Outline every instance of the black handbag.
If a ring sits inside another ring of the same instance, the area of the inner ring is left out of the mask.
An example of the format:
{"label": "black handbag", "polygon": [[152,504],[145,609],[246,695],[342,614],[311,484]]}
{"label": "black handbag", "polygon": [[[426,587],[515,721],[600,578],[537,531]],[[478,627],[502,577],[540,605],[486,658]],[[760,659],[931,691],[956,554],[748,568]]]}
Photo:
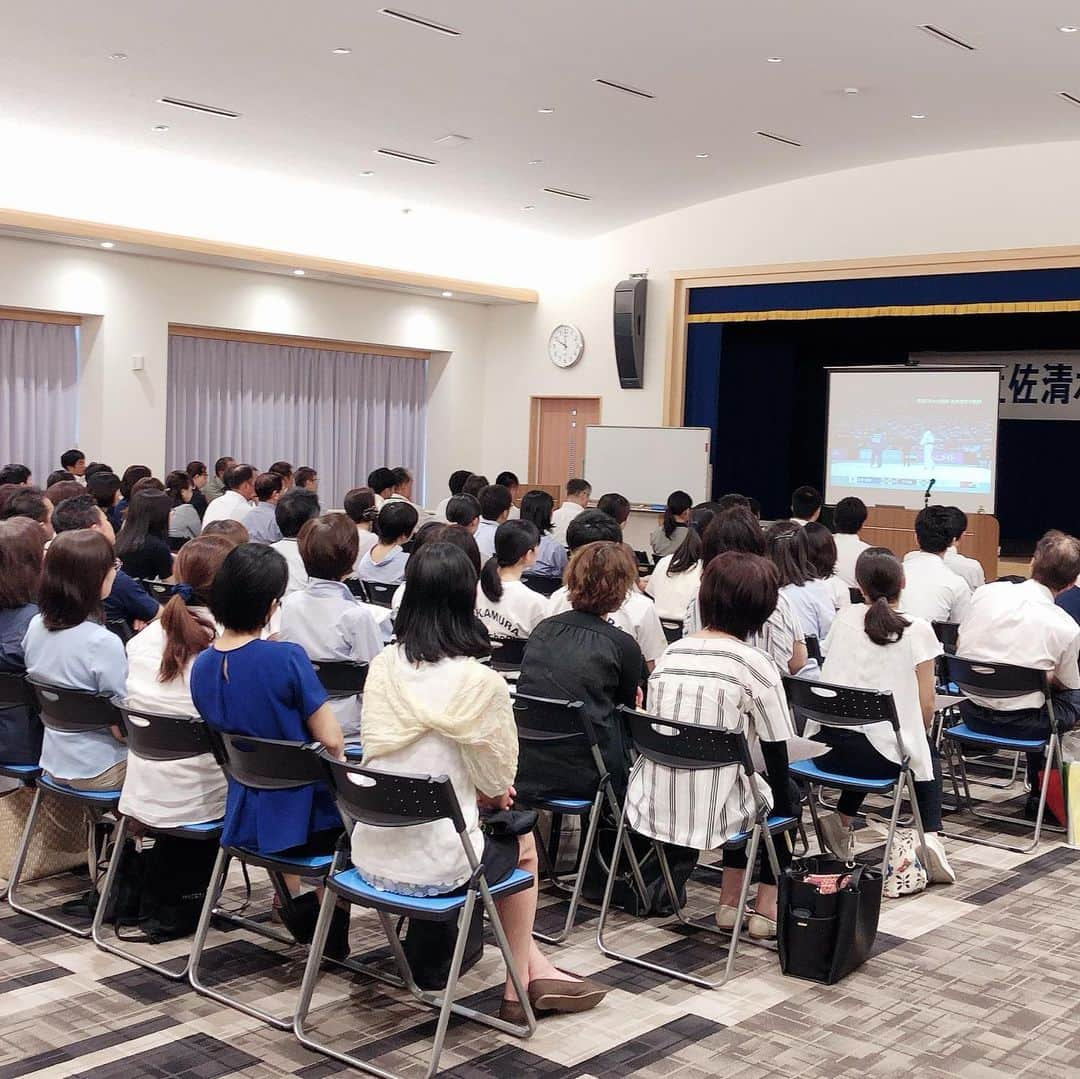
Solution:
{"label": "black handbag", "polygon": [[[834,984],[862,965],[868,958],[875,940],[881,905],[883,878],[879,867],[851,864],[816,855],[795,863],[781,875],[778,890],[778,946],[781,968],[784,974],[828,984]],[[821,887],[813,878],[836,878],[836,890]]]}

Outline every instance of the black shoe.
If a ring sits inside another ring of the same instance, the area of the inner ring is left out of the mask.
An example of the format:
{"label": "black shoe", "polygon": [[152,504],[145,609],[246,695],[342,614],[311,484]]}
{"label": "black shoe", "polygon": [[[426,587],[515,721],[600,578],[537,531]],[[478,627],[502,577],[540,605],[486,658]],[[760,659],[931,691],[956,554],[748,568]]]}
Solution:
{"label": "black shoe", "polygon": [[1031,793],[1027,798],[1024,808],[1023,814],[1026,819],[1033,821],[1037,818],[1039,802],[1039,795],[1036,793]]}
{"label": "black shoe", "polygon": [[289,899],[281,908],[281,916],[286,927],[298,944],[309,944],[313,938],[319,907],[319,898],[315,892],[311,891]]}
{"label": "black shoe", "polygon": [[349,943],[350,909],[335,906],[325,948],[325,955],[329,958],[339,961],[347,959],[350,953]]}
{"label": "black shoe", "polygon": [[95,915],[99,898],[99,894],[94,888],[77,898],[69,900],[61,904],[60,911],[66,916],[84,918],[91,921]]}

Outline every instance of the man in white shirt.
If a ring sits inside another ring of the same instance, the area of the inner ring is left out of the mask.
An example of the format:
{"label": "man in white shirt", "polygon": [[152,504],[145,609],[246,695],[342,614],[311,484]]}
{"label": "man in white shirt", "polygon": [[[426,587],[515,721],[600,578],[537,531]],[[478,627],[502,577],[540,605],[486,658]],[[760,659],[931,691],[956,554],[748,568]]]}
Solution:
{"label": "man in white shirt", "polygon": [[944,560],[946,566],[965,580],[973,592],[985,584],[985,577],[983,567],[977,560],[960,554],[957,545],[969,526],[966,513],[957,507],[947,507],[952,524],[951,533],[952,543],[945,553]]}
{"label": "man in white shirt", "polygon": [[223,494],[209,503],[203,517],[203,528],[215,521],[229,519],[243,523],[251,511],[252,503],[255,498],[255,470],[250,464],[235,465],[226,472],[224,478],[225,490]]}
{"label": "man in white shirt", "polygon": [[393,494],[395,483],[393,470],[385,467],[375,468],[369,475],[367,483],[374,493],[376,509],[380,509],[388,497]]}
{"label": "man in white shirt", "polygon": [[449,523],[446,513],[451,498],[458,496],[462,493],[466,482],[472,474],[469,470],[456,470],[451,474],[448,484],[450,495],[439,503],[434,513],[434,519],[443,523]]}
{"label": "man in white shirt", "polygon": [[61,468],[68,473],[73,480],[85,486],[86,456],[81,450],[73,448],[63,453],[60,458]]}
{"label": "man in white shirt", "polygon": [[[650,671],[667,647],[667,640],[653,601],[635,587],[631,589],[621,607],[606,617],[608,622],[635,638]],[[574,551],[590,543],[603,541],[622,542],[621,531],[617,522],[607,514],[598,510],[590,510],[578,515],[570,524],[568,537],[572,561]],[[552,595],[549,604],[549,616],[573,609],[566,589],[564,585]]]}
{"label": "man in white shirt", "polygon": [[943,557],[950,543],[952,523],[948,510],[942,506],[930,506],[919,512],[915,521],[915,530],[921,550],[908,553],[903,560],[905,584],[900,597],[900,611],[931,621],[958,623],[962,622],[971,600],[971,591],[966,581],[946,566]]}
{"label": "man in white shirt", "polygon": [[[1039,541],[1031,566],[1032,578],[1019,585],[1004,581],[983,586],[972,598],[969,611],[960,626],[957,654],[965,658],[1003,663],[1050,672],[1054,711],[1061,730],[1071,730],[1080,714],[1080,671],[1077,664],[1080,651],[1080,627],[1065,610],[1055,606],[1055,598],[1072,587],[1080,573],[1080,540],[1052,530]],[[1050,734],[1044,694],[1038,692],[1011,698],[972,697],[960,706],[965,722],[976,731],[1019,738],[1046,738]],[[1028,776],[1032,786],[1026,809],[1032,817],[1038,801],[1037,775],[1045,763],[1042,753],[1028,755]]]}
{"label": "man in white shirt", "polygon": [[566,497],[558,509],[553,512],[551,537],[557,543],[565,546],[567,542],[567,530],[571,521],[586,508],[592,491],[591,485],[583,479],[570,479],[566,486]]}
{"label": "man in white shirt", "polygon": [[803,485],[794,491],[791,498],[792,520],[801,526],[819,519],[823,500],[821,494],[814,487]]}
{"label": "man in white shirt", "polygon": [[862,500],[856,497],[846,497],[837,503],[834,512],[835,533],[834,538],[837,550],[837,561],[833,572],[850,588],[858,587],[855,575],[855,566],[860,554],[870,546],[860,538],[860,532],[867,518],[867,509]]}
{"label": "man in white shirt", "polygon": [[394,480],[394,486],[389,496],[385,498],[384,503],[391,502],[404,502],[412,506],[417,511],[418,519],[421,523],[431,516],[427,510],[412,501],[413,476],[405,467],[398,467],[390,470]]}
{"label": "man in white shirt", "polygon": [[507,520],[511,504],[510,490],[500,485],[494,484],[486,487],[480,491],[478,499],[481,511],[481,518],[474,538],[480,551],[481,565],[494,555],[495,533],[499,525]]}
{"label": "man in white shirt", "polygon": [[276,521],[283,538],[270,546],[285,558],[289,573],[286,596],[307,586],[309,579],[298,545],[297,538],[304,524],[320,514],[317,493],[298,487],[293,487],[281,496],[275,511]]}

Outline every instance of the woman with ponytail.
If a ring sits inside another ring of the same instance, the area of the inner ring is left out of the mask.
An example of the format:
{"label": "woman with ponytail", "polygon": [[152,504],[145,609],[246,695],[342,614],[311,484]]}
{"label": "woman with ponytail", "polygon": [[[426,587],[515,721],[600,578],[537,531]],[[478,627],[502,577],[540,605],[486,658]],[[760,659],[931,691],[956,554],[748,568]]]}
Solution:
{"label": "woman with ponytail", "polygon": [[[174,594],[165,605],[160,616],[128,643],[127,705],[162,715],[198,716],[190,691],[191,664],[216,638],[216,626],[208,608],[211,583],[225,558],[235,545],[223,535],[204,535],[188,541],[177,555],[174,570],[177,582]],[[130,754],[120,805],[121,812],[153,827],[174,827],[221,819],[225,809],[226,780],[210,753],[203,756],[171,762],[147,761]]]}
{"label": "woman with ponytail", "polygon": [[690,517],[693,501],[690,495],[680,490],[671,493],[667,499],[662,525],[650,534],[650,545],[657,560],[675,553],[685,538],[690,528]]}
{"label": "woman with ponytail", "polygon": [[[939,757],[927,734],[933,719],[935,698],[934,661],[943,651],[929,622],[921,618],[905,616],[898,610],[899,598],[905,583],[902,563],[887,548],[870,547],[859,555],[854,572],[866,605],[851,605],[838,613],[823,647],[826,655],[820,678],[827,683],[891,692],[895,702],[904,754],[908,756],[931,864],[925,867],[931,882],[950,883],[955,880],[941,840],[941,777]],[[869,778],[896,777],[901,767],[894,733],[886,723],[838,729],[807,722],[806,735],[833,748],[814,762],[825,771]],[[847,857],[849,828],[865,794],[846,790],[839,795],[838,812],[822,817],[822,835],[836,856]]]}
{"label": "woman with ponytail", "polygon": [[688,527],[684,533],[684,538],[674,552],[660,558],[646,586],[646,593],[654,598],[657,613],[660,618],[683,622],[689,602],[697,595],[703,570],[702,551],[702,535],[714,517],[714,511],[707,505],[691,510]]}
{"label": "woman with ponytail", "polygon": [[495,531],[495,554],[483,564],[477,592],[477,616],[487,629],[492,638],[528,638],[535,626],[548,615],[548,605],[544,598],[522,582],[521,578],[536,562],[540,537],[537,527],[528,520],[519,519],[502,523]]}

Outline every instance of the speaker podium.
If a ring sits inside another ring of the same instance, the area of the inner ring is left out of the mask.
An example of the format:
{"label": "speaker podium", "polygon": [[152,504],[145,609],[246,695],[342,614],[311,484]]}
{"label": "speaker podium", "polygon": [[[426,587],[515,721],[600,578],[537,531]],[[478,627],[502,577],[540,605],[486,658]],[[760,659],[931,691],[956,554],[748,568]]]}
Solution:
{"label": "speaker podium", "polygon": [[[896,506],[878,505],[868,508],[867,521],[860,533],[862,540],[871,545],[889,548],[901,559],[910,551],[919,549],[913,523],[919,511]],[[998,576],[999,524],[995,516],[987,514],[968,514],[969,527],[958,546],[959,552],[978,561],[982,566],[987,582],[994,581]]]}

